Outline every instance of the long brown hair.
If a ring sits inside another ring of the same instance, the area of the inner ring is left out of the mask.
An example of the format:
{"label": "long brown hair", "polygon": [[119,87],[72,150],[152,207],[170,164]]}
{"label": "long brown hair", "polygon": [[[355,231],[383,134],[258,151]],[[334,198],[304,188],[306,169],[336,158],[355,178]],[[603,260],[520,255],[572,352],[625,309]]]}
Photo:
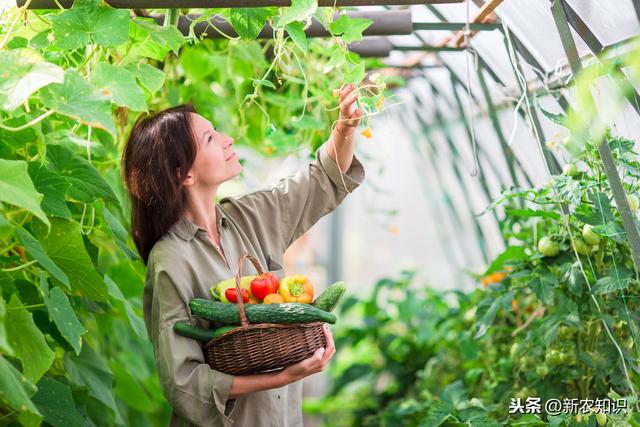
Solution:
{"label": "long brown hair", "polygon": [[191,113],[195,113],[195,109],[189,105],[181,105],[164,110],[152,115],[142,116],[135,123],[128,138],[122,159],[125,183],[131,199],[131,225],[133,238],[139,253],[146,265],[152,247],[179,218],[186,204],[187,196],[183,183],[195,160],[197,147],[191,123]]}

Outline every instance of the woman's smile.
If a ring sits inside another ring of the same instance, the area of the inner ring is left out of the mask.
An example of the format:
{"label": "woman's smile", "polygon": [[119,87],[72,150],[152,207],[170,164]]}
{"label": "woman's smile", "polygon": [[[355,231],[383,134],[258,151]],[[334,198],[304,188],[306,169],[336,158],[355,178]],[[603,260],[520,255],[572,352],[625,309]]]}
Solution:
{"label": "woman's smile", "polygon": [[235,156],[236,158],[236,153],[234,152],[231,156],[226,159],[226,161],[228,161],[234,158]]}

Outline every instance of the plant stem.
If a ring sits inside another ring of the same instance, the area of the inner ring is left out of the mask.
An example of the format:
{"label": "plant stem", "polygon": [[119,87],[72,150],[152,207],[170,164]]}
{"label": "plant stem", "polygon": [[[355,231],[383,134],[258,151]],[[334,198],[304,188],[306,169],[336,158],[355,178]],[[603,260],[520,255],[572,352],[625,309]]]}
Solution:
{"label": "plant stem", "polygon": [[43,303],[40,304],[26,305],[25,305],[17,307],[11,307],[7,308],[8,311],[11,310],[27,309],[34,308],[39,308],[47,306]]}
{"label": "plant stem", "polygon": [[54,110],[50,110],[45,113],[32,120],[32,121],[18,127],[12,127],[6,126],[1,123],[0,124],[0,128],[1,128],[7,131],[14,132],[18,132],[28,128],[38,123],[54,113]]}
{"label": "plant stem", "polygon": [[10,268],[5,268],[1,269],[1,271],[6,272],[11,272],[18,271],[29,266],[34,264],[37,263],[37,260],[33,260],[26,263],[16,267]]}

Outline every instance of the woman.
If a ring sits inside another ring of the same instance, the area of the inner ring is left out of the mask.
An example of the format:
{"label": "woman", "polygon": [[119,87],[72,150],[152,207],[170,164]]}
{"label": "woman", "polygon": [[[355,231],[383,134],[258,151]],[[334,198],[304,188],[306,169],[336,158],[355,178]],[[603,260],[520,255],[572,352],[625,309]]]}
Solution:
{"label": "woman", "polygon": [[[364,168],[354,155],[355,131],[363,112],[356,107],[356,94],[350,84],[340,92],[340,118],[330,139],[317,150],[315,159],[304,169],[279,181],[277,185],[263,188],[238,198],[225,198],[215,204],[217,190],[222,183],[239,175],[241,166],[233,149],[233,139],[215,130],[208,121],[187,106],[171,108],[137,122],[128,139],[123,158],[123,169],[132,204],[132,232],[135,243],[147,267],[144,292],[144,318],[153,346],[163,392],[172,407],[170,426],[302,426],[301,399],[302,379],[325,369],[336,350],[329,329],[325,328],[327,347],[318,349],[310,358],[276,373],[241,376],[233,376],[213,370],[204,361],[201,343],[173,332],[174,322],[185,321],[195,326],[207,328],[210,323],[191,315],[188,304],[192,298],[210,298],[209,288],[219,281],[234,276],[238,258],[242,251],[252,254],[269,270],[282,277],[283,255],[288,246],[322,217],[334,209],[364,178]],[[242,275],[257,274],[252,264],[246,263]]]}

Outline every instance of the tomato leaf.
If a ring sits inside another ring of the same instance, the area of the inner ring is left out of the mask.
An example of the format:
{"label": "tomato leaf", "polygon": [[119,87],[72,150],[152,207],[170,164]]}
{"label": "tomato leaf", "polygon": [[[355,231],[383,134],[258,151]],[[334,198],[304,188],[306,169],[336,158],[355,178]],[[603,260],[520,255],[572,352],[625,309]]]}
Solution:
{"label": "tomato leaf", "polygon": [[15,294],[13,294],[8,305],[7,322],[7,329],[9,341],[12,347],[15,351],[15,357],[21,361],[24,374],[27,379],[32,382],[37,382],[50,367],[55,359],[55,354],[49,347],[46,342],[44,336],[34,323],[32,314],[26,309],[20,308],[22,303]]}
{"label": "tomato leaf", "polygon": [[28,173],[28,166],[27,162],[20,160],[10,160],[0,159],[0,202],[11,204],[25,209],[33,214],[49,227],[50,223],[45,213],[42,210],[40,204],[43,198],[42,194],[37,192]]}

